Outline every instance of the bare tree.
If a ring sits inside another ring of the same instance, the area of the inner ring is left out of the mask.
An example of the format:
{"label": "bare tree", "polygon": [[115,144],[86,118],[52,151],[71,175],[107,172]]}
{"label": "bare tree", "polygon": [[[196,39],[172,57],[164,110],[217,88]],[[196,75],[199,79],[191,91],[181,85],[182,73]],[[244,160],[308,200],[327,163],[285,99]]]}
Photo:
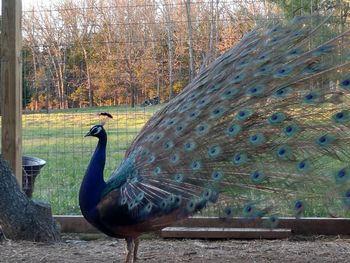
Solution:
{"label": "bare tree", "polygon": [[[162,63],[158,61],[159,47],[157,39],[159,35],[161,30],[158,25],[157,20],[158,4],[156,0],[154,0],[150,1],[151,5],[147,6],[144,10],[144,12],[143,16],[145,17],[145,21],[148,26],[147,30],[149,30],[147,32],[150,37],[149,41],[151,45],[150,51],[153,64],[153,70],[150,70],[153,77],[155,75],[156,95],[159,98],[161,94],[160,89],[160,82],[161,74],[159,64]],[[147,93],[145,90],[145,94]]]}
{"label": "bare tree", "polygon": [[34,9],[30,12],[27,12],[25,16],[23,16],[23,29],[26,35],[26,37],[25,41],[28,42],[24,45],[27,47],[31,50],[32,56],[32,61],[31,61],[33,69],[33,73],[32,76],[27,76],[27,81],[31,82],[34,95],[33,108],[34,110],[38,110],[38,87],[37,83],[38,61],[37,55],[38,51],[37,43],[35,33],[36,32],[35,27],[38,23],[37,23],[35,14]]}
{"label": "bare tree", "polygon": [[174,53],[173,46],[173,26],[170,14],[170,9],[171,1],[167,0],[163,0],[163,7],[162,9],[164,17],[166,22],[165,24],[165,28],[167,36],[168,57],[169,85],[169,99],[170,101],[173,97],[173,56],[174,58],[173,51]]}
{"label": "bare tree", "polygon": [[[93,105],[93,92],[91,72],[90,58],[88,53],[92,51],[91,45],[92,36],[95,31],[96,27],[96,15],[94,7],[96,1],[90,0],[85,0],[83,3],[71,0],[66,0],[60,4],[61,8],[59,9],[59,13],[66,28],[70,28],[69,33],[71,41],[78,43],[81,49],[83,55],[85,70],[87,90],[88,90],[88,103],[91,108]],[[81,4],[83,4],[83,8],[80,8]]]}
{"label": "bare tree", "polygon": [[207,57],[208,63],[212,62],[216,57],[216,47],[218,39],[218,29],[217,31],[218,25],[219,12],[218,10],[219,4],[219,0],[215,0],[215,9],[214,6],[214,0],[210,0],[210,16],[209,21],[210,25],[209,38],[209,46],[208,55]]}
{"label": "bare tree", "polygon": [[188,37],[189,55],[189,76],[190,82],[193,79],[195,74],[194,69],[194,65],[193,46],[193,35],[192,31],[191,6],[191,0],[185,0],[187,18],[188,30]]}
{"label": "bare tree", "polygon": [[37,35],[41,42],[43,47],[43,51],[47,65],[51,65],[48,69],[54,82],[56,88],[58,100],[58,108],[67,108],[68,106],[67,96],[65,88],[65,84],[66,54],[66,49],[67,45],[65,41],[66,39],[66,32],[64,28],[60,27],[55,27],[56,24],[59,24],[59,18],[55,15],[51,13],[46,12],[44,13],[39,13],[40,29]]}

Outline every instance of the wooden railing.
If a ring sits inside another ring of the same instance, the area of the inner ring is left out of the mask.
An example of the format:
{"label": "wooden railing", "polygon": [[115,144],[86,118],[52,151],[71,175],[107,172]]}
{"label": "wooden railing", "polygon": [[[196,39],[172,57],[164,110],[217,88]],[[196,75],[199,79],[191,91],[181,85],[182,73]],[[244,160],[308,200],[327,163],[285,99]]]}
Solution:
{"label": "wooden railing", "polygon": [[[292,235],[350,235],[350,219],[344,218],[302,218],[298,219],[290,217],[279,218],[276,228],[270,228],[267,217],[257,221],[244,220],[239,218],[225,219],[214,217],[193,217],[187,219],[180,223],[175,224],[174,226],[163,229],[159,234],[163,237],[170,238],[238,238],[242,239],[259,238],[266,238],[270,239],[279,238],[286,238]],[[92,226],[81,216],[55,216],[62,228],[62,232],[89,233],[95,233],[98,231]]]}

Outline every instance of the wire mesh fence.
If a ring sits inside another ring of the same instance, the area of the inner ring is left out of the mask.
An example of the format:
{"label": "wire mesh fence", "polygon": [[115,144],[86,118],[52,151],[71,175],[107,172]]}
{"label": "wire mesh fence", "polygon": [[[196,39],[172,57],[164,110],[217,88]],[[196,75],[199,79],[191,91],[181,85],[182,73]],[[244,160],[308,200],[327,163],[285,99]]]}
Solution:
{"label": "wire mesh fence", "polygon": [[127,147],[133,138],[148,119],[159,107],[155,106],[146,108],[140,107],[136,108],[124,107],[123,106],[112,108],[98,108],[83,110],[73,110],[45,113],[25,114],[23,117],[23,150],[25,155],[37,157],[46,160],[46,165],[42,168],[40,173],[36,180],[33,197],[50,201],[53,206],[54,212],[60,214],[75,214],[79,213],[78,201],[78,193],[81,181],[92,153],[96,146],[97,140],[82,137],[88,132],[92,125],[97,124],[99,120],[97,113],[102,110],[110,112],[114,118],[105,125],[109,136],[107,159],[106,167],[105,171],[106,179],[113,170],[117,167],[121,160]]}
{"label": "wire mesh fence", "polygon": [[[106,124],[109,137],[105,178],[109,175],[120,163],[129,144],[148,119],[170,99],[180,92],[198,72],[235,43],[247,32],[257,25],[275,23],[293,16],[311,13],[316,11],[322,13],[334,5],[333,1],[306,1],[302,0],[288,1],[241,0],[223,1],[218,0],[204,1],[125,1],[120,0],[80,1],[53,1],[50,5],[34,7],[23,11],[23,104],[26,111],[23,117],[23,145],[24,155],[35,156],[43,159],[47,162],[37,179],[35,185],[34,198],[48,200],[52,204],[54,214],[79,214],[78,199],[78,190],[87,165],[96,144],[95,140],[83,137],[90,127],[98,122],[97,113],[103,111],[109,112],[115,117]],[[334,27],[341,31],[348,21],[349,5],[347,1],[341,1],[343,5],[335,14]]]}

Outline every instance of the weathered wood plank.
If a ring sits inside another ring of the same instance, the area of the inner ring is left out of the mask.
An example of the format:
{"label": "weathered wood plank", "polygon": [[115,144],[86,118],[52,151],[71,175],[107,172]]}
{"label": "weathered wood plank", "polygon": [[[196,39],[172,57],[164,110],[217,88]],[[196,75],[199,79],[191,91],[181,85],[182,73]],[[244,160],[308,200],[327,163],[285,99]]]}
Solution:
{"label": "weathered wood plank", "polygon": [[99,231],[98,230],[85,220],[85,218],[81,216],[63,216],[57,215],[53,217],[58,221],[58,222],[61,226],[61,232],[66,233],[96,233]]}
{"label": "weathered wood plank", "polygon": [[[285,217],[279,219],[278,229],[290,229],[293,234],[301,234],[308,235],[312,234],[333,235],[350,235],[350,219],[344,218],[306,218],[298,219]],[[237,218],[233,218],[229,220],[214,217],[210,218],[202,217],[194,217],[186,220],[173,226],[174,227],[199,228],[218,228],[222,229],[227,228],[248,228],[260,229],[264,226],[268,225],[266,217],[259,222],[248,221]],[[94,233],[98,231],[92,226],[81,216],[55,216],[62,228],[62,232],[89,233]]]}
{"label": "weathered wood plank", "polygon": [[207,228],[199,227],[169,227],[162,230],[160,234],[162,238],[194,238],[217,239],[225,239],[229,238],[238,239],[281,239],[290,237],[291,233],[291,229],[274,229],[248,228],[223,228],[211,227]]}
{"label": "weathered wood plank", "polygon": [[22,46],[21,25],[22,5],[21,0],[2,0],[2,17],[1,40],[1,71],[0,76],[1,98],[2,126],[2,157],[9,162],[13,172],[16,176],[19,185],[22,186],[22,87],[21,83],[22,73],[22,61],[21,54]]}
{"label": "weathered wood plank", "polygon": [[[279,219],[277,227],[280,228],[286,228],[291,229],[294,234],[312,234],[335,235],[339,235],[341,234],[346,235],[350,235],[350,219],[346,218],[319,218],[315,217],[303,218],[298,219],[291,217],[283,217]],[[237,228],[258,227],[263,227],[269,225],[267,217],[257,221],[241,219],[242,218],[236,218],[226,219],[214,217],[192,217],[180,223],[176,224],[176,226],[196,227],[233,227]]]}

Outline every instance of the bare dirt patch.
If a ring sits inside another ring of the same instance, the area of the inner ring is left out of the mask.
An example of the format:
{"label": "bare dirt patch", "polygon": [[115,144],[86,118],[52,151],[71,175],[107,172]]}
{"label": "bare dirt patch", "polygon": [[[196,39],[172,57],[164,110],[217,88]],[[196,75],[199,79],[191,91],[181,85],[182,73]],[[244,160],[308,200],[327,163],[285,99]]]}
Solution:
{"label": "bare dirt patch", "polygon": [[[146,237],[141,241],[139,253],[139,262],[216,262],[295,262],[348,262],[350,257],[350,237],[300,237],[287,240],[198,240],[186,240],[164,239],[153,237]],[[66,263],[87,262],[123,262],[125,257],[125,242],[121,239],[112,239],[99,236],[77,235],[65,235],[62,242],[53,244],[48,244],[28,242],[21,241],[21,242],[7,240],[0,243],[0,262],[62,262]]]}

